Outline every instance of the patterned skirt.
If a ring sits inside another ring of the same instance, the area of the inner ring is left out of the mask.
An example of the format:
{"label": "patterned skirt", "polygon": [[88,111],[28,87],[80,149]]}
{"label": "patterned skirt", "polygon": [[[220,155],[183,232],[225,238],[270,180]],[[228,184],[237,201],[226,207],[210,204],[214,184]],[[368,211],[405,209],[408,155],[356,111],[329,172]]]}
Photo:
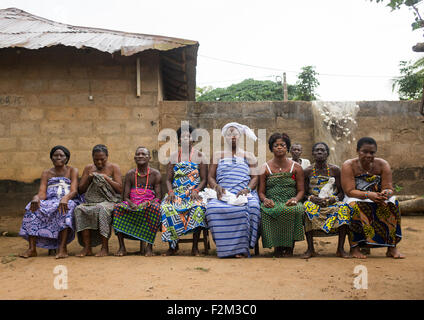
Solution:
{"label": "patterned skirt", "polygon": [[78,206],[75,210],[76,231],[78,232],[78,241],[81,246],[84,246],[82,236],[80,232],[84,230],[91,229],[91,246],[94,247],[100,245],[102,242],[102,237],[109,239],[111,235],[112,213],[115,203],[106,201],[99,203],[85,203]]}
{"label": "patterned skirt", "polygon": [[351,242],[351,247],[361,246],[370,247],[393,247],[400,241],[402,236],[401,229],[401,218],[398,201],[396,200],[393,202],[386,202],[386,205],[379,205],[373,202],[360,201],[350,202],[349,205],[353,210],[351,220],[349,237]]}
{"label": "patterned skirt", "polygon": [[123,233],[125,238],[136,240],[141,240],[154,245],[155,237],[160,225],[161,214],[160,213],[160,203],[154,202],[150,202],[148,206],[143,208],[138,208],[134,211],[129,207],[126,201],[116,205],[113,211],[113,227],[116,233]]}
{"label": "patterned skirt", "polygon": [[337,202],[332,205],[326,207],[322,207],[310,201],[306,201],[304,204],[305,212],[305,217],[304,221],[305,227],[305,232],[312,232],[312,236],[333,236],[338,234],[338,228],[343,225],[348,225],[350,221],[350,218],[352,210],[348,205],[342,202]]}
{"label": "patterned skirt", "polygon": [[274,201],[275,205],[273,208],[266,208],[262,203],[261,208],[261,222],[262,242],[264,248],[281,247],[293,247],[295,241],[300,241],[304,240],[303,219],[303,204],[299,202],[294,206],[287,206],[282,202],[278,202]]}
{"label": "patterned skirt", "polygon": [[171,243],[171,248],[175,249],[178,242],[179,237],[196,231],[201,227],[206,228],[205,217],[205,207],[197,204],[190,200],[185,200],[177,197],[178,203],[166,203],[166,197],[160,206],[162,226],[162,241]]}

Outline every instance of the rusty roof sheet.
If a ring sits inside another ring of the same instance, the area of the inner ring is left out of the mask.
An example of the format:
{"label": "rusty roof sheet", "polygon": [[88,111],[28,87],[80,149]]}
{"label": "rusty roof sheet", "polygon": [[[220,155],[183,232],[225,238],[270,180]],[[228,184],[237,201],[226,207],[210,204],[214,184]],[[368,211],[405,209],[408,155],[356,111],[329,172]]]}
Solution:
{"label": "rusty roof sheet", "polygon": [[58,45],[71,46],[75,47],[79,49],[88,47],[110,53],[119,52],[126,57],[148,49],[153,49],[164,51],[180,47],[194,45],[198,45],[198,42],[189,40],[160,36],[131,33],[96,28],[82,27],[69,25],[53,21],[33,15],[17,8],[0,9],[0,48],[17,47],[23,47],[29,49],[36,49]]}

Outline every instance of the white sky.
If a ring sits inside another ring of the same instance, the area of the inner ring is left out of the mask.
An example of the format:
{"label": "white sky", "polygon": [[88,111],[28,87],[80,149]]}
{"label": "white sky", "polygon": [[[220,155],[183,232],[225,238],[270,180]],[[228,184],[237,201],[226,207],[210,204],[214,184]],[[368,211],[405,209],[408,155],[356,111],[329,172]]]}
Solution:
{"label": "white sky", "polygon": [[[366,0],[226,0],[82,0],[0,0],[0,9],[15,7],[45,18],[72,25],[103,28],[123,31],[167,36],[195,40],[200,43],[197,70],[197,86],[223,87],[249,78],[275,80],[276,75],[282,75],[284,69],[287,73],[287,83],[294,84],[302,66],[313,65],[319,73],[320,85],[317,90],[321,100],[331,101],[398,100],[398,95],[392,92],[392,78],[399,75],[399,61],[420,58],[423,53],[414,53],[411,46],[423,41],[423,31],[412,31],[413,13],[406,9],[393,11],[384,5]],[[210,58],[222,59],[255,66],[265,67],[278,70],[262,69],[221,62]],[[424,11],[424,4],[419,7]]]}

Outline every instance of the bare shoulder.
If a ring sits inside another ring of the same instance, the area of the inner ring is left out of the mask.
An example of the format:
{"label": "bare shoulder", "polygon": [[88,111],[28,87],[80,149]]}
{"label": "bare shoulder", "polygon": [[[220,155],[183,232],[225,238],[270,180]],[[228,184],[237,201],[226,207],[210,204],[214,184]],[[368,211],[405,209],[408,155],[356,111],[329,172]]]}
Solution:
{"label": "bare shoulder", "polygon": [[388,161],[385,160],[381,158],[374,158],[374,159],[376,174],[380,173],[387,172],[391,171],[391,168],[388,162]]}
{"label": "bare shoulder", "polygon": [[119,165],[114,163],[110,163],[110,164],[114,171],[115,170],[119,170],[120,172],[120,168]]}
{"label": "bare shoulder", "polygon": [[303,170],[300,164],[292,160],[291,160],[294,164],[294,169],[297,170],[302,170],[303,172]]}
{"label": "bare shoulder", "polygon": [[340,167],[336,165],[332,164],[328,164],[330,170],[337,173],[338,172],[340,172]]}
{"label": "bare shoulder", "polygon": [[310,175],[312,172],[312,167],[313,169],[312,165],[310,165],[303,170],[305,175],[306,177],[306,175]]}
{"label": "bare shoulder", "polygon": [[161,174],[159,170],[151,167],[149,167],[150,169],[151,174],[152,174],[156,176],[160,176]]}
{"label": "bare shoulder", "polygon": [[49,169],[43,170],[42,174],[41,175],[41,179],[47,179],[53,176],[54,175],[53,173],[53,169],[55,168],[51,168]]}
{"label": "bare shoulder", "polygon": [[89,164],[85,166],[83,172],[90,173],[94,171],[95,171],[95,167],[94,164]]}
{"label": "bare shoulder", "polygon": [[126,177],[131,176],[133,176],[135,174],[136,170],[137,169],[133,168],[131,169],[126,173]]}
{"label": "bare shoulder", "polygon": [[385,166],[389,166],[389,165],[388,161],[385,160],[381,158],[374,158],[374,162],[378,165]]}
{"label": "bare shoulder", "polygon": [[68,166],[69,170],[71,176],[74,174],[78,175],[78,168],[70,166]]}
{"label": "bare shoulder", "polygon": [[198,150],[195,151],[197,151],[196,153],[196,157],[199,163],[205,163],[207,162],[207,158],[205,154],[202,152]]}
{"label": "bare shoulder", "polygon": [[345,167],[345,168],[348,167],[352,167],[353,163],[358,159],[355,158],[353,159],[349,159],[343,162],[342,167],[342,168]]}

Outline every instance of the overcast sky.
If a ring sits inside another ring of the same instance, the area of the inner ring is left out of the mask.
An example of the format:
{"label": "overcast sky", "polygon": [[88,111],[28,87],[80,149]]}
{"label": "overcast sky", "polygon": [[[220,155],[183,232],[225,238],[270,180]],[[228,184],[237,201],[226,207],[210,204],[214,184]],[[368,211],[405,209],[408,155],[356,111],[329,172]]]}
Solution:
{"label": "overcast sky", "polygon": [[[247,78],[274,80],[286,70],[288,83],[294,84],[302,66],[313,65],[319,73],[320,85],[317,90],[320,100],[334,101],[385,100],[398,100],[398,95],[392,92],[392,78],[399,75],[399,60],[417,59],[423,55],[412,51],[412,46],[423,41],[422,31],[412,31],[413,13],[406,9],[394,11],[384,5],[366,0],[213,0],[120,0],[0,0],[0,9],[15,7],[42,17],[67,24],[173,37],[195,40],[200,43],[197,70],[197,86],[224,87]],[[234,62],[228,63],[219,60]]]}

